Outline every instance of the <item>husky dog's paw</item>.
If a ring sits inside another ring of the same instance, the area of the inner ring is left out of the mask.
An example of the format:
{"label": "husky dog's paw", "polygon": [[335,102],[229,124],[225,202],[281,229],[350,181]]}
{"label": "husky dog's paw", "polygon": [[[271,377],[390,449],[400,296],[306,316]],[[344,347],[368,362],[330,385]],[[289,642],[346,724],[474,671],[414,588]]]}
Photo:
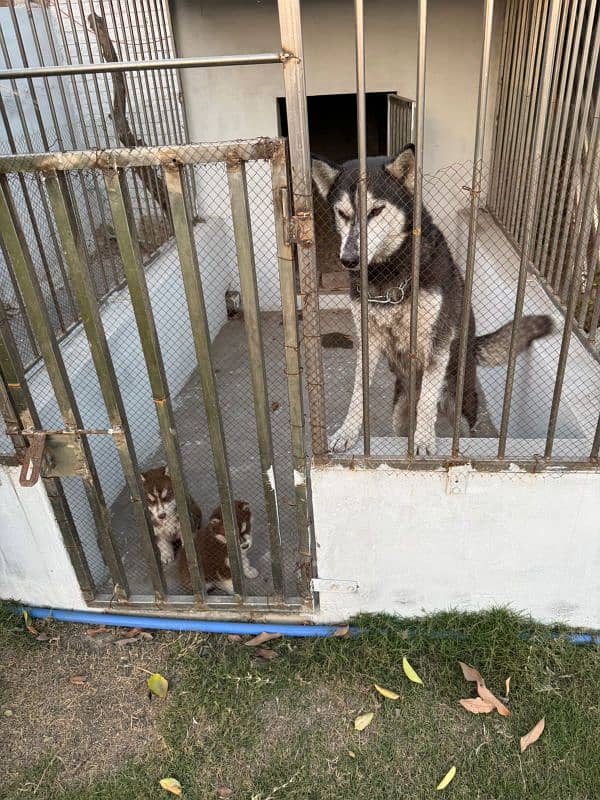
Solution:
{"label": "husky dog's paw", "polygon": [[428,455],[435,455],[436,451],[436,443],[435,430],[420,430],[417,428],[414,439],[414,447],[415,455],[423,456]]}
{"label": "husky dog's paw", "polygon": [[157,544],[158,549],[160,554],[160,560],[163,565],[166,565],[174,561],[175,556],[175,552],[173,547],[171,543],[163,540],[159,540]]}
{"label": "husky dog's paw", "polygon": [[330,452],[339,453],[344,452],[353,447],[357,440],[360,432],[360,429],[343,426],[328,439],[328,447]]}
{"label": "husky dog's paw", "polygon": [[244,567],[244,576],[250,579],[254,579],[258,577],[259,573],[259,571],[255,568],[249,565]]}

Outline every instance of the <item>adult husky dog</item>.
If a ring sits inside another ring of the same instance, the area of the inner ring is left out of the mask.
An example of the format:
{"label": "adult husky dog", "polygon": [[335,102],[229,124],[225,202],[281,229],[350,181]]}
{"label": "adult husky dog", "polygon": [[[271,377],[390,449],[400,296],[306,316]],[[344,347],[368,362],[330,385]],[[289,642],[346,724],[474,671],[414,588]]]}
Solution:
{"label": "adult husky dog", "polygon": [[[385,356],[396,379],[392,423],[398,435],[405,421],[407,406],[410,342],[411,274],[414,182],[415,176],[414,148],[410,144],[394,160],[379,157],[367,159],[368,275],[369,289],[368,321],[369,337],[369,379],[371,383],[380,357]],[[435,454],[435,425],[439,406],[448,414],[453,414],[458,357],[459,331],[464,282],[441,231],[435,226],[429,213],[423,208],[418,306],[417,363],[417,409],[415,431],[415,451],[417,455]],[[335,225],[341,240],[340,259],[351,275],[351,305],[358,341],[360,334],[359,224],[358,213],[358,163],[351,161],[339,166],[314,157],[312,161],[313,180],[319,192],[331,207]],[[512,322],[485,336],[475,336],[474,315],[470,310],[462,412],[472,430],[477,421],[478,411],[476,365],[499,365],[507,361],[512,328]],[[330,451],[342,452],[354,445],[360,433],[362,402],[362,356],[358,345],[353,394],[345,421],[329,442]],[[518,352],[525,350],[534,340],[551,332],[553,324],[548,316],[524,316],[520,322],[518,334]]]}

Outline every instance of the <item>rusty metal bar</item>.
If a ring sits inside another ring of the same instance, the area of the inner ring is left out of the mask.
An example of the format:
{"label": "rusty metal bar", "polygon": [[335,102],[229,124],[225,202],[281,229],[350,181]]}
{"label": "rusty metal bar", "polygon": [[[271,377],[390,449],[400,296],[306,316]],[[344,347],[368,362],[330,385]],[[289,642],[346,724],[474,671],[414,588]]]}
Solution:
{"label": "rusty metal bar", "polygon": [[243,563],[233,497],[227,452],[219,400],[211,354],[211,341],[194,236],[190,222],[191,216],[188,194],[184,191],[182,165],[172,162],[164,171],[186,299],[198,365],[198,370],[204,402],[228,550],[235,601],[240,604],[244,596]]}
{"label": "rusty metal bar", "polygon": [[600,414],[599,414],[594,437],[592,446],[590,454],[590,460],[597,460],[599,455],[600,447]]}
{"label": "rusty metal bar", "polygon": [[[122,170],[107,170],[104,175],[114,226],[142,348],[170,476],[172,481],[183,541],[193,590],[199,602],[204,602],[205,594],[204,580],[195,545],[195,528],[188,502],[189,494],[187,489],[168,386],[145,275],[134,226],[134,221],[128,193],[126,175]],[[155,541],[150,548],[146,542],[146,555],[150,569],[159,570]]]}
{"label": "rusty metal bar", "polygon": [[[121,464],[141,541],[147,554],[153,551],[156,555],[156,543],[151,519],[148,510],[133,442],[104,329],[88,264],[65,173],[47,173],[44,178],[49,198],[53,211],[62,248],[77,302],[110,423],[113,429],[112,434]],[[156,586],[160,575],[154,575]]]}
{"label": "rusty metal bar", "polygon": [[595,201],[598,193],[598,179],[600,175],[600,96],[594,118],[587,160],[583,177],[581,195],[577,210],[575,229],[577,233],[577,245],[573,265],[572,277],[569,292],[569,299],[564,320],[563,333],[548,427],[544,457],[550,459],[552,452],[564,379],[569,351],[569,347],[579,294],[580,281],[589,238],[593,222]]}
{"label": "rusty metal bar", "polygon": [[298,540],[298,582],[300,594],[306,602],[311,602],[310,579],[313,575],[313,545],[312,528],[309,518],[309,474],[304,437],[304,415],[301,372],[300,339],[298,330],[297,293],[294,252],[285,235],[285,221],[289,214],[289,196],[285,147],[283,143],[271,160],[271,169],[279,278],[282,308],[285,357],[285,372],[287,381],[290,423],[291,449],[295,496],[295,512]]}
{"label": "rusty metal bar", "polygon": [[495,209],[497,201],[497,178],[500,161],[501,146],[505,131],[505,116],[509,84],[510,70],[509,42],[512,44],[512,31],[515,15],[516,0],[507,0],[504,15],[501,53],[499,65],[499,73],[496,106],[491,147],[492,161],[490,179],[487,202],[489,206]]}
{"label": "rusty metal bar", "polygon": [[282,48],[286,56],[283,61],[283,72],[289,133],[289,146],[291,158],[292,198],[294,214],[303,216],[309,224],[312,236],[297,246],[302,302],[302,334],[304,346],[311,431],[312,454],[315,458],[324,457],[327,452],[326,419],[324,397],[324,383],[319,314],[318,284],[319,280],[315,248],[309,137],[300,7],[299,0],[278,0],[279,20]]}
{"label": "rusty metal bar", "polygon": [[[59,346],[54,333],[45,303],[12,200],[6,177],[0,176],[0,227],[24,304],[26,309],[55,394],[58,406],[66,428],[84,428]],[[114,538],[104,497],[89,445],[84,437],[78,441],[84,466],[83,482],[96,526],[100,550],[118,591],[128,593],[127,579]]]}
{"label": "rusty metal bar", "polygon": [[283,598],[283,580],[282,547],[274,457],[266,372],[254,254],[245,167],[244,163],[231,161],[226,164],[231,210],[244,315],[244,325],[247,339],[250,375],[252,386],[263,489],[266,511],[274,594],[279,598]]}
{"label": "rusty metal bar", "polygon": [[417,88],[416,95],[415,156],[412,244],[412,268],[410,293],[411,301],[410,326],[410,355],[408,440],[407,455],[411,459],[415,453],[415,435],[417,406],[416,397],[417,365],[418,353],[418,305],[422,232],[422,218],[424,125],[426,53],[427,33],[427,0],[418,0]]}
{"label": "rusty metal bar", "polygon": [[533,142],[531,152],[531,165],[526,188],[525,212],[523,228],[524,234],[522,245],[518,280],[506,378],[498,447],[498,458],[503,459],[505,455],[512,395],[516,365],[518,332],[523,311],[527,274],[531,254],[533,217],[538,189],[544,132],[549,102],[550,84],[556,46],[560,0],[551,0],[550,15],[546,33],[545,48],[542,72],[541,89],[534,125]]}
{"label": "rusty metal bar", "polygon": [[[40,426],[40,421],[33,401],[29,392],[23,368],[11,330],[2,308],[0,306],[0,405],[5,423],[15,426],[15,430],[33,425]],[[76,528],[70,509],[60,482],[56,479],[42,477],[43,482],[76,576],[85,599],[89,602],[94,598],[95,586]],[[17,455],[22,456],[27,446],[27,438],[20,432],[10,435]]]}
{"label": "rusty metal bar", "polygon": [[460,445],[460,428],[470,322],[471,318],[471,303],[477,239],[477,231],[483,163],[483,153],[489,83],[490,61],[494,6],[494,0],[485,0],[483,37],[479,83],[478,102],[472,176],[469,229],[461,319],[459,345],[455,398],[455,410],[453,426],[452,457],[458,456]]}

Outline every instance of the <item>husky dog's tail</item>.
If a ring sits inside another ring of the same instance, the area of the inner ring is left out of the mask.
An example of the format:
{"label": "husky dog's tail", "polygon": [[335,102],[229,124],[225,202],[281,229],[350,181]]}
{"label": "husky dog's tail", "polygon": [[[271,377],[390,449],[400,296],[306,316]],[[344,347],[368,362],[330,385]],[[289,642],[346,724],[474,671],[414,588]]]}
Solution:
{"label": "husky dog's tail", "polygon": [[[475,355],[477,364],[484,366],[497,366],[506,363],[508,359],[513,323],[511,321],[494,332],[475,338]],[[517,339],[517,353],[521,353],[528,348],[535,339],[545,336],[553,332],[554,328],[551,318],[546,315],[530,315],[522,317],[519,325]]]}

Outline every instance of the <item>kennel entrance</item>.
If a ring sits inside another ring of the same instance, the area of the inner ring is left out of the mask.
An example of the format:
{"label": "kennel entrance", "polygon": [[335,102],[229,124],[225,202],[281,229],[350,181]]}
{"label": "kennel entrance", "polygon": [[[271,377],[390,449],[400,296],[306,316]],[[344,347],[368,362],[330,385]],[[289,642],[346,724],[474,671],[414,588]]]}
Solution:
{"label": "kennel entrance", "polygon": [[[1,365],[6,385],[3,403],[13,440],[24,457],[22,480],[33,484],[42,471],[55,505],[80,583],[90,600],[147,603],[159,601],[229,609],[242,606],[300,609],[310,603],[309,585],[311,556],[307,504],[307,477],[296,299],[294,242],[302,235],[288,209],[287,150],[283,139],[263,139],[245,142],[8,157],[0,160],[0,225],[7,257],[43,361],[24,375],[8,325],[2,325]],[[59,344],[49,314],[44,285],[33,264],[18,213],[25,182],[41,178],[54,229],[64,255],[69,284],[81,314],[82,326]],[[126,286],[100,306],[94,292],[88,247],[77,210],[73,184],[79,173],[94,174],[103,187]],[[189,567],[192,591],[185,596],[175,563],[161,565],[140,471],[162,464],[168,465],[181,525],[182,547]],[[151,171],[165,193],[175,235],[150,263],[143,266],[130,198],[131,188],[140,170]],[[221,507],[234,596],[206,594],[209,564],[202,564],[195,546],[193,517],[186,512],[188,495],[201,505],[206,524],[214,507]],[[242,556],[234,509],[236,499],[250,503],[254,548]],[[192,173],[199,191],[213,198],[214,214],[201,220],[193,216],[185,186]],[[227,310],[226,299],[240,295],[242,307]],[[255,570],[243,568],[246,554]]]}

